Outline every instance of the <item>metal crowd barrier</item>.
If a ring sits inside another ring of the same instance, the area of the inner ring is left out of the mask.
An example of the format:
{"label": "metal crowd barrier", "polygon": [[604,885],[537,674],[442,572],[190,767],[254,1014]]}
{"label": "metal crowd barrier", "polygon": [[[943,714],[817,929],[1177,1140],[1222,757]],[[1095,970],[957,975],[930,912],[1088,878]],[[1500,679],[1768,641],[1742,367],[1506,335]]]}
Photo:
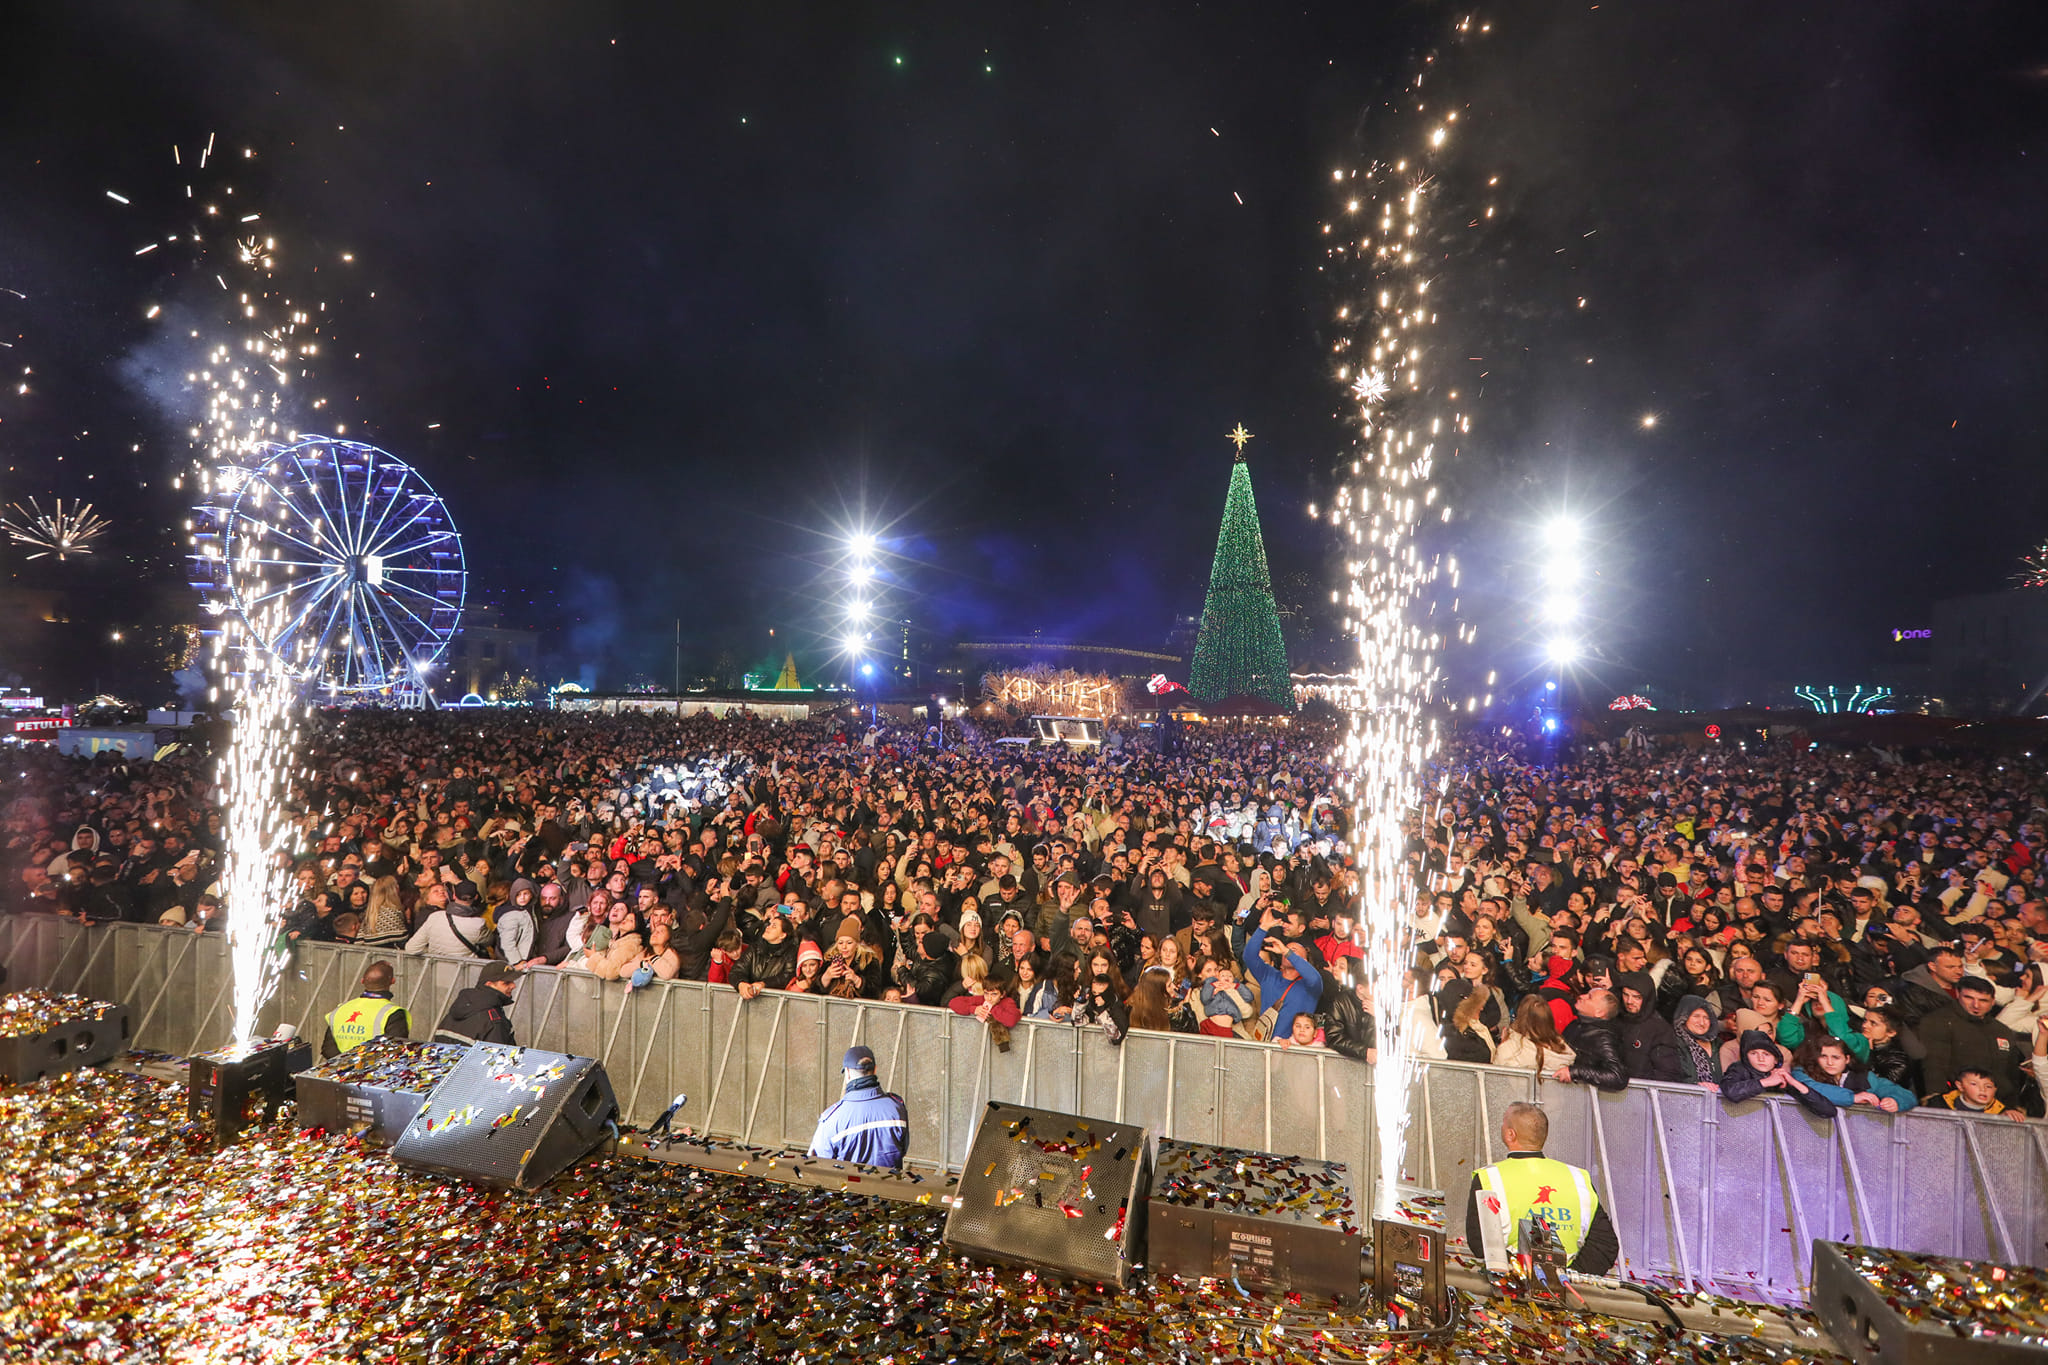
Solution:
{"label": "metal crowd barrier", "polygon": [[[580,972],[541,970],[524,980],[511,1014],[522,1044],[602,1059],[629,1121],[647,1123],[679,1092],[691,1096],[682,1118],[700,1131],[769,1147],[807,1144],[819,1112],[838,1096],[840,1054],[856,1040],[874,1048],[884,1085],[905,1097],[912,1118],[912,1164],[959,1169],[985,1100],[997,1099],[1148,1124],[1164,1136],[1347,1162],[1369,1184],[1376,1167],[1371,1067],[1334,1055],[1233,1040],[1135,1031],[1117,1048],[1099,1030],[1041,1023],[1018,1026],[1007,1051],[995,1049],[983,1024],[950,1011],[769,992],[748,1003],[730,988],[674,981],[634,991]],[[1472,1170],[1500,1157],[1499,1116],[1512,1100],[1540,1099],[1551,1117],[1550,1155],[1589,1168],[1617,1227],[1627,1272],[1751,1297],[1803,1297],[1815,1237],[1945,1255],[2048,1266],[2048,1125],[1921,1111],[1896,1116],[1861,1110],[1825,1122],[1780,1099],[1729,1105],[1699,1087],[1638,1084],[1616,1095],[1492,1067],[1436,1062],[1422,1066],[1411,1104],[1406,1178],[1445,1191],[1448,1228],[1460,1236]],[[136,1045],[184,1055],[228,1041],[230,976],[222,938],[138,924],[92,927],[47,916],[0,917],[0,956],[10,986],[37,985],[127,1002],[136,1013]],[[482,963],[345,945],[299,944],[260,1030],[288,1022],[316,1041],[326,1012],[351,995],[371,960],[391,961],[416,1036],[426,1036]]]}

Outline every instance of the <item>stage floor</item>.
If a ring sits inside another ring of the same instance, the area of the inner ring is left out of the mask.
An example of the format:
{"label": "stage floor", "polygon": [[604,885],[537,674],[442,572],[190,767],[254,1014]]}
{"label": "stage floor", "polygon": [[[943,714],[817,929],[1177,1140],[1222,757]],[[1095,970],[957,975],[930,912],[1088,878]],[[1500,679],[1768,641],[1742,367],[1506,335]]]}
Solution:
{"label": "stage floor", "polygon": [[1373,1342],[1360,1319],[1180,1284],[1122,1294],[963,1261],[940,1246],[942,1211],[625,1158],[593,1160],[540,1196],[503,1195],[402,1172],[382,1152],[277,1126],[222,1152],[185,1123],[183,1089],[135,1076],[91,1071],[28,1087],[0,1088],[0,1356],[10,1361],[185,1362],[806,1362],[1320,1362],[1344,1359],[1480,1363],[1837,1360],[1820,1342],[1793,1351],[1749,1339],[1739,1317],[1726,1337],[1685,1334],[1612,1318],[1482,1305],[1452,1343]]}

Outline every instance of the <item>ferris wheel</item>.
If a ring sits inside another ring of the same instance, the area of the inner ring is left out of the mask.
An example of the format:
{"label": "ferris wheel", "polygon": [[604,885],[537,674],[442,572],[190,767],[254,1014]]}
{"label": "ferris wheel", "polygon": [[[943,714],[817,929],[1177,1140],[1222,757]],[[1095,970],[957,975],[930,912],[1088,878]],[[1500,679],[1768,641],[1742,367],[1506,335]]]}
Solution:
{"label": "ferris wheel", "polygon": [[238,648],[256,652],[267,666],[282,667],[309,687],[334,695],[415,699],[426,691],[433,669],[458,627],[467,587],[461,539],[442,500],[416,470],[381,449],[359,442],[309,435],[265,447],[243,461],[216,469],[192,523],[193,584],[204,593],[206,611],[232,626]]}

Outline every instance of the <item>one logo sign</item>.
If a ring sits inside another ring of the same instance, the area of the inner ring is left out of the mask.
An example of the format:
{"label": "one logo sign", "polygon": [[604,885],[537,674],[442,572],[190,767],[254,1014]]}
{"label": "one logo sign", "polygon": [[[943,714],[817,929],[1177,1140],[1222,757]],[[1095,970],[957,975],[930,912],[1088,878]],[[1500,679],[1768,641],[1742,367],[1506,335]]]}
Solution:
{"label": "one logo sign", "polygon": [[1892,634],[1895,642],[1902,642],[1908,640],[1931,639],[1931,629],[1893,629]]}

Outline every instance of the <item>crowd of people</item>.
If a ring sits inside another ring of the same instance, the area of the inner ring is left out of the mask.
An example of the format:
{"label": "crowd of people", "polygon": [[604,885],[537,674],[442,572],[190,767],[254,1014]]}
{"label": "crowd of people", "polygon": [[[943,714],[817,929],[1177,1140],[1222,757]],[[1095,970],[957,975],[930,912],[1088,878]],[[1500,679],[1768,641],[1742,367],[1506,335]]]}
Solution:
{"label": "crowd of people", "polygon": [[[329,711],[309,722],[285,800],[299,837],[285,936],[494,960],[509,968],[583,971],[636,988],[670,978],[946,1008],[986,1022],[998,1047],[1021,1020],[1209,1034],[1377,1060],[1376,1012],[1355,933],[1356,880],[1326,732],[1312,725],[1194,728],[1167,747],[1132,733],[1098,750],[995,745],[984,730],[938,736],[833,718],[791,724],[740,718]],[[1411,817],[1416,947],[1402,1028],[1424,1056],[1514,1068],[1614,1090],[1643,1079],[1712,1087],[1731,1102],[1779,1093],[1820,1115],[1859,1105],[2041,1117],[2048,1066],[2048,909],[2042,901],[2043,797],[2034,774],[1990,759],[1877,755],[1779,744],[1694,748],[1586,747],[1544,759],[1474,738],[1445,750],[1443,800]],[[25,747],[4,813],[9,910],[218,930],[223,819],[209,755],[71,760]]]}

